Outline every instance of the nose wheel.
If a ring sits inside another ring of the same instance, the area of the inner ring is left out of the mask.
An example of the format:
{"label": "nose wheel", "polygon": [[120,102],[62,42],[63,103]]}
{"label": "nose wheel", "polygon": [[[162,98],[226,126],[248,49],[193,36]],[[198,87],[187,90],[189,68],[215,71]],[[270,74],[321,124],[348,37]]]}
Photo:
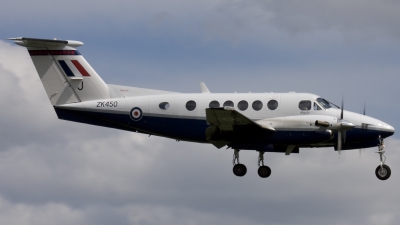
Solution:
{"label": "nose wheel", "polygon": [[391,173],[391,170],[389,166],[385,165],[380,165],[376,168],[375,173],[378,179],[382,180],[386,180],[390,177]]}
{"label": "nose wheel", "polygon": [[375,173],[378,179],[383,180],[387,180],[391,175],[391,171],[390,167],[385,164],[386,159],[385,154],[384,156],[385,151],[383,151],[384,147],[384,140],[379,135],[379,140],[380,142],[378,146],[378,152],[375,153],[378,153],[380,156],[380,161],[381,161],[380,165],[376,168]]}

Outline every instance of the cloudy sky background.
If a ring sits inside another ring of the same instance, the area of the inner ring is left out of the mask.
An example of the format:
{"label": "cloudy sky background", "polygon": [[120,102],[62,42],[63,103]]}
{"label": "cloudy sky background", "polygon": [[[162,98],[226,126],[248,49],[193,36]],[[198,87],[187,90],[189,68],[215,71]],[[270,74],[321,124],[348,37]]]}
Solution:
{"label": "cloudy sky background", "polygon": [[344,94],[346,110],[359,112],[367,102],[367,114],[400,128],[399,114],[400,28],[400,2],[391,0],[310,1],[264,1],[258,0],[214,1],[75,1],[61,2],[49,1],[0,1],[0,76],[2,80],[0,84],[0,224],[62,224],[230,224],[396,224],[400,219],[400,194],[397,188],[400,184],[400,137],[398,133],[386,140],[387,163],[392,169],[392,178],[383,182],[376,178],[374,172],[380,160],[375,148],[365,149],[359,157],[359,151],[345,151],[339,160],[334,149],[301,149],[300,155],[266,154],[266,164],[272,168],[272,176],[266,180],[257,176],[257,153],[249,151],[241,152],[241,160],[248,168],[247,176],[239,178],[232,174],[232,151],[215,148],[209,145],[188,143],[58,120],[45,94],[34,67],[26,50],[4,39],[17,36],[78,40],[86,43],[79,50],[107,83],[184,92],[200,92],[199,82],[204,81],[212,92],[308,92],[318,94],[338,104]]}

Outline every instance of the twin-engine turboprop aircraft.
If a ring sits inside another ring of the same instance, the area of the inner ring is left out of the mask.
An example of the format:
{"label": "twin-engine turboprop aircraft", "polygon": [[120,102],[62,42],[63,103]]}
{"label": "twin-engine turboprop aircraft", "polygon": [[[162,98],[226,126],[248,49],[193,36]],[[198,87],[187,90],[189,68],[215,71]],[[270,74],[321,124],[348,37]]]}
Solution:
{"label": "twin-engine turboprop aircraft", "polygon": [[76,41],[27,38],[9,38],[17,44],[27,48],[50,101],[59,119],[165,137],[178,140],[212,144],[219,149],[225,146],[234,150],[233,163],[233,173],[238,176],[244,176],[247,171],[246,166],[239,162],[239,150],[254,150],[259,152],[259,176],[265,178],[270,176],[272,170],[264,164],[264,152],[299,153],[299,148],[332,147],[338,151],[374,147],[378,146],[381,162],[375,172],[377,177],[382,180],[389,179],[392,170],[385,164],[383,139],[390,136],[395,132],[393,127],[379,120],[363,115],[343,110],[343,100],[341,109],[318,95],[303,93],[235,93],[231,94],[211,93],[203,82],[200,85],[202,93],[196,94],[189,94],[122,86],[106,84],[76,49],[84,43]]}

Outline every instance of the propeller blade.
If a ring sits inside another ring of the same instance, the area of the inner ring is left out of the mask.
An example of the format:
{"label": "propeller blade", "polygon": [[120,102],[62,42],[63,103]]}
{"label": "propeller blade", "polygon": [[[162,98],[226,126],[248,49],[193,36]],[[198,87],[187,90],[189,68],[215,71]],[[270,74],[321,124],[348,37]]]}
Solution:
{"label": "propeller blade", "polygon": [[337,122],[337,130],[338,134],[337,147],[339,157],[344,144],[345,144],[346,140],[346,131],[349,130],[353,129],[355,126],[354,124],[350,122],[343,119],[344,105],[344,96],[342,96],[341,109],[340,120],[338,117]]}
{"label": "propeller blade", "polygon": [[342,132],[338,132],[338,133],[337,148],[339,157],[340,157],[340,153],[342,149]]}
{"label": "propeller blade", "polygon": [[341,114],[340,119],[342,120],[343,119],[343,115],[344,101],[344,97],[342,96],[341,110]]}
{"label": "propeller blade", "polygon": [[364,101],[364,106],[363,115],[366,115],[366,103]]}

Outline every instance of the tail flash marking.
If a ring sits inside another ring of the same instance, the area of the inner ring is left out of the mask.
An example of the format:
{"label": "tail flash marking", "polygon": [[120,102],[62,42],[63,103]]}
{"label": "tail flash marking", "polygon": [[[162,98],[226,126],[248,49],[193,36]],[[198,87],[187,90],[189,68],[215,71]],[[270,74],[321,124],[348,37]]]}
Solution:
{"label": "tail flash marking", "polygon": [[66,60],[58,60],[59,63],[62,68],[67,76],[69,77],[82,76],[89,76],[90,78],[90,75],[85,69],[79,62],[78,60],[64,61]]}
{"label": "tail flash marking", "polygon": [[90,75],[79,62],[78,60],[71,60],[71,61],[78,70],[82,75],[83,76],[90,76]]}
{"label": "tail flash marking", "polygon": [[75,76],[74,74],[68,66],[64,60],[58,60],[59,63],[67,76],[72,77],[70,76]]}

